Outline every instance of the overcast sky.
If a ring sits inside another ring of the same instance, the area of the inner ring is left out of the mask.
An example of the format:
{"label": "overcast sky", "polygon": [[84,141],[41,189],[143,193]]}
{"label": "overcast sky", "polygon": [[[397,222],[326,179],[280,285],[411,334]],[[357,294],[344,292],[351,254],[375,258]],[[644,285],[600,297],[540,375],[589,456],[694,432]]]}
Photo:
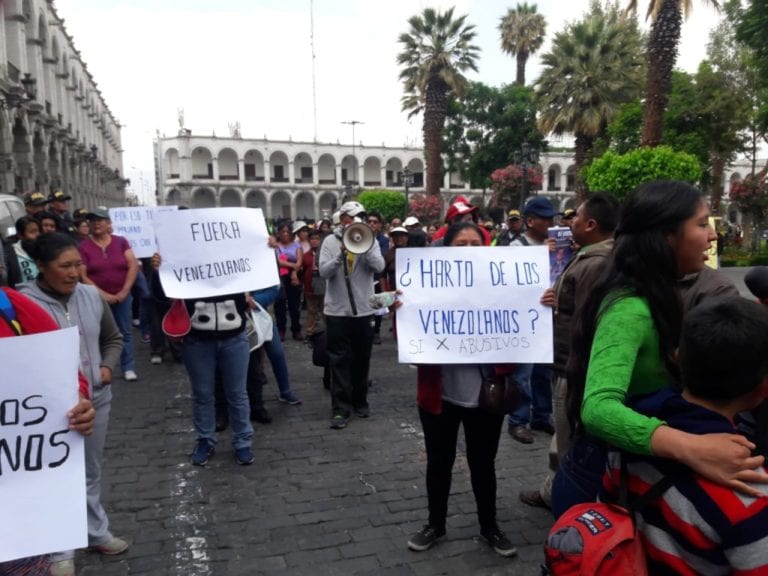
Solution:
{"label": "overcast sky", "polygon": [[[194,134],[228,136],[230,123],[240,122],[243,137],[294,140],[352,143],[352,128],[341,122],[358,120],[354,135],[358,144],[421,145],[421,122],[400,112],[401,85],[395,60],[400,48],[396,38],[408,29],[407,19],[425,7],[447,8],[456,5],[455,14],[466,14],[477,31],[476,43],[482,48],[477,72],[469,77],[495,86],[515,81],[515,61],[500,51],[497,26],[501,17],[516,3],[497,0],[389,0],[383,3],[369,0],[99,0],[56,0],[55,4],[114,115],[121,121],[125,172],[140,197],[154,192],[152,142],[157,131],[170,137],[178,132],[177,109],[184,108],[186,125]],[[695,1],[693,13],[684,26],[678,66],[693,72],[704,57],[708,33],[720,17],[709,4]],[[547,40],[541,52],[547,51],[550,38],[568,22],[579,18],[589,6],[589,0],[538,0],[538,9],[548,20]],[[527,77],[530,84],[539,74],[539,58],[534,55],[528,63]],[[312,11],[314,16],[315,96],[313,100]],[[641,0],[642,17],[648,0]]]}

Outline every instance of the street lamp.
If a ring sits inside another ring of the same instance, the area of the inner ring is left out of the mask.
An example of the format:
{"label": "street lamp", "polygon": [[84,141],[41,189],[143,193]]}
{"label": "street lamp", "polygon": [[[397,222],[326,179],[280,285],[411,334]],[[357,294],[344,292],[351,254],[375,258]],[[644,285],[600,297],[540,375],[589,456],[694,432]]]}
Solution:
{"label": "street lamp", "polygon": [[527,181],[528,169],[537,165],[539,158],[538,150],[533,147],[526,141],[522,143],[520,150],[515,151],[513,158],[516,164],[522,168],[522,183],[519,208],[522,214],[527,193]]}
{"label": "street lamp", "polygon": [[404,218],[408,217],[409,207],[408,201],[409,199],[409,187],[413,182],[414,175],[407,166],[403,171],[401,176],[405,191],[405,199]]}

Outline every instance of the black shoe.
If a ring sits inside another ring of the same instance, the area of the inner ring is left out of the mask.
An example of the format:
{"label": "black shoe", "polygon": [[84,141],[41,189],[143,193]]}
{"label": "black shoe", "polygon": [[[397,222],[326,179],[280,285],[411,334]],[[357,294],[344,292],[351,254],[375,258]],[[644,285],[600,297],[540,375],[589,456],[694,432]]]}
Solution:
{"label": "black shoe", "polygon": [[510,557],[517,554],[517,550],[503,532],[497,528],[495,528],[490,530],[482,531],[480,535],[484,538],[497,554],[504,557]]}
{"label": "black shoe", "polygon": [[205,466],[208,462],[210,458],[214,453],[215,449],[213,445],[206,439],[199,439],[196,444],[191,456],[192,464],[198,466]]}
{"label": "black shoe", "polygon": [[427,550],[435,544],[437,540],[446,534],[445,528],[436,528],[426,524],[422,529],[411,537],[408,542],[408,549],[415,551],[423,551]]}
{"label": "black shoe", "polygon": [[555,431],[554,427],[551,423],[547,422],[535,422],[531,424],[531,429],[541,431],[546,433],[550,435],[554,435]]}
{"label": "black shoe", "polygon": [[363,407],[356,408],[355,411],[355,415],[359,418],[363,418],[363,419],[371,417],[370,416],[370,410],[368,406],[361,406]]}
{"label": "black shoe", "polygon": [[379,334],[375,334],[373,340],[373,344],[377,345],[381,345],[383,343]]}
{"label": "black shoe", "polygon": [[251,410],[250,418],[252,422],[253,421],[263,424],[268,424],[273,421],[271,416],[269,412],[264,408]]}
{"label": "black shoe", "polygon": [[220,432],[226,430],[228,426],[228,419],[225,417],[217,417],[216,419],[215,426],[215,430],[216,432]]}

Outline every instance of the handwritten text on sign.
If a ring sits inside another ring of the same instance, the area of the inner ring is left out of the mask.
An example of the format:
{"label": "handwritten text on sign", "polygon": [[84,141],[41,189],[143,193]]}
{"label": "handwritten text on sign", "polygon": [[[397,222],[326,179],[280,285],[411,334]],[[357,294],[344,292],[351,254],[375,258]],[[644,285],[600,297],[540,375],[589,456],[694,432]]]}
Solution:
{"label": "handwritten text on sign", "polygon": [[109,209],[110,216],[114,233],[127,239],[136,257],[141,258],[149,257],[157,251],[154,227],[154,221],[157,213],[164,211],[177,211],[177,206],[142,207],[126,207]]}
{"label": "handwritten text on sign", "polygon": [[268,234],[261,209],[246,208],[212,208],[161,213],[156,216],[155,227],[159,251],[162,256],[160,279],[166,295],[172,298],[202,298],[248,291],[273,286],[279,283],[275,253],[267,244]]}
{"label": "handwritten text on sign", "polygon": [[453,247],[398,249],[396,253],[396,283],[403,293],[400,299],[403,304],[397,311],[397,328],[399,361],[405,363],[430,364],[468,364],[521,362],[532,363],[547,363],[552,361],[553,349],[552,315],[550,309],[540,304],[541,295],[549,285],[549,258],[547,246],[528,247]]}
{"label": "handwritten text on sign", "polygon": [[[87,545],[86,495],[83,436],[68,429],[66,414],[77,402],[78,392],[79,339],[77,327],[58,331],[3,339],[0,348],[0,364],[3,368],[2,388],[0,392],[0,507],[4,519],[0,524],[0,562],[30,556],[83,547]],[[40,350],[46,350],[47,362],[29,362],[30,355]]]}

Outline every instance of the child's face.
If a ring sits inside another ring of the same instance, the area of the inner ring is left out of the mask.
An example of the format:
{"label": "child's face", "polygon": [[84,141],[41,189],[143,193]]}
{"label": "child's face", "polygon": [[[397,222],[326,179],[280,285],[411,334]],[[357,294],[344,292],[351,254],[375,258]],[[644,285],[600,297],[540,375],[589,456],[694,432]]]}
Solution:
{"label": "child's face", "polygon": [[320,245],[320,236],[316,235],[314,235],[309,237],[309,242],[311,247],[314,248],[318,248]]}

